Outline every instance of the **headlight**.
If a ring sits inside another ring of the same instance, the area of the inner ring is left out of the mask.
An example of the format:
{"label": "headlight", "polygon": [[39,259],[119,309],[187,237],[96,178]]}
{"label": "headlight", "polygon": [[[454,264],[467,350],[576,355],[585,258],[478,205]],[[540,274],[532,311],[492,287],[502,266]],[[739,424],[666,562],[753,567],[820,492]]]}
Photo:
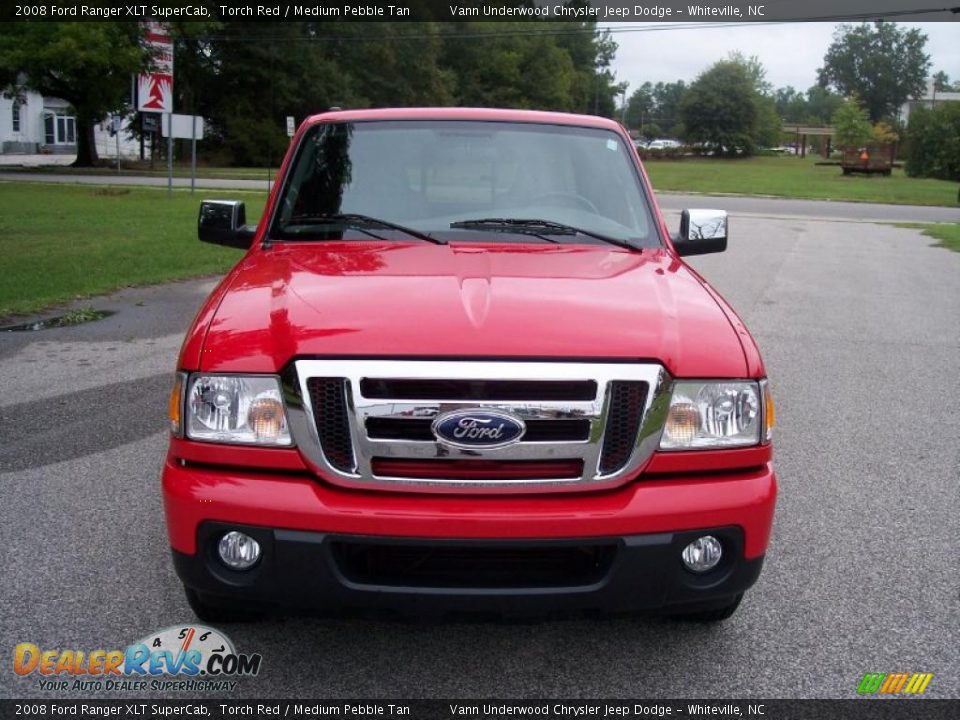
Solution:
{"label": "headlight", "polygon": [[761,440],[763,405],[760,386],[757,382],[678,381],[674,387],[669,410],[659,448],[666,450],[705,449],[749,446],[758,444]]}
{"label": "headlight", "polygon": [[186,397],[186,435],[191,439],[212,442],[288,446],[292,444],[278,379],[272,376],[194,375],[190,380]]}

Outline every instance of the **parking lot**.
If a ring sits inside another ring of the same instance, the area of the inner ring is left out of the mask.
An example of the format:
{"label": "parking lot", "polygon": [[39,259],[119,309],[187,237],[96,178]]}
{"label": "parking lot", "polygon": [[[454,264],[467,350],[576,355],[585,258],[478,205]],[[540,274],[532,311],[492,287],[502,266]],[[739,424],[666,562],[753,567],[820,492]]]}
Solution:
{"label": "parking lot", "polygon": [[[383,617],[286,617],[222,628],[241,651],[263,654],[261,674],[244,680],[230,697],[528,698],[543,697],[853,697],[864,672],[933,672],[926,696],[939,698],[960,696],[960,607],[957,544],[960,465],[960,254],[936,247],[918,231],[868,223],[733,215],[729,252],[691,260],[740,313],[760,344],[777,401],[776,461],[781,487],[772,543],[759,583],[728,622],[709,627],[642,617],[548,619],[536,622],[466,621],[399,621]],[[121,648],[153,631],[194,620],[169,561],[158,478],[165,449],[165,400],[182,332],[213,281],[208,280],[123,292],[91,304],[117,314],[86,326],[0,335],[0,540],[5,548],[0,647],[32,642],[43,648]],[[46,698],[35,677],[17,678],[8,666],[0,671],[0,696]]]}

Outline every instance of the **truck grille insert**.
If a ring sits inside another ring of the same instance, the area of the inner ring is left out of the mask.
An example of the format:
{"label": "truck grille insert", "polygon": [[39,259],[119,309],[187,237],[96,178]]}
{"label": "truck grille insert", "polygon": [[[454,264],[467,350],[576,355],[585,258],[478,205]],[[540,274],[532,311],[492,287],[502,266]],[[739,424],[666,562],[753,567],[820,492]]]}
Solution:
{"label": "truck grille insert", "polygon": [[575,544],[563,545],[484,547],[458,545],[374,543],[337,541],[331,547],[334,559],[341,573],[349,580],[358,584],[395,587],[512,589],[586,586],[599,582],[608,574],[618,547],[612,543],[596,545]]}
{"label": "truck grille insert", "polygon": [[593,381],[532,381],[448,379],[378,379],[365,378],[359,383],[363,397],[373,399],[422,400],[456,400],[461,401],[482,400],[505,401],[539,401],[543,400],[560,401],[593,400],[597,393],[597,384]]}
{"label": "truck grille insert", "polygon": [[[586,491],[620,486],[634,478],[656,449],[660,428],[643,424],[655,399],[673,387],[664,368],[656,363],[629,362],[454,360],[381,360],[345,359],[298,359],[283,382],[295,396],[287,403],[292,436],[306,463],[326,482],[350,488],[402,492],[499,493]],[[662,417],[650,415],[650,423],[662,423]]]}
{"label": "truck grille insert", "polygon": [[317,429],[323,451],[333,467],[344,472],[351,472],[355,466],[352,442],[346,404],[346,393],[348,382],[345,378],[310,378],[308,384]]}
{"label": "truck grille insert", "polygon": [[636,444],[646,396],[646,387],[644,383],[615,381],[611,383],[611,395],[606,429],[600,463],[601,474],[610,474],[622,468],[629,459]]}

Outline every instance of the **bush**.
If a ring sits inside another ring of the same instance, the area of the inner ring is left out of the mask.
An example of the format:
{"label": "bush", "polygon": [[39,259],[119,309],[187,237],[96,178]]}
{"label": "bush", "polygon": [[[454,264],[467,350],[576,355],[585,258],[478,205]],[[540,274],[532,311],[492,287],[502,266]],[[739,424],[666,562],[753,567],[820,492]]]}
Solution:
{"label": "bush", "polygon": [[867,112],[859,104],[856,98],[848,98],[835,112],[832,118],[832,124],[835,130],[834,140],[837,147],[847,149],[855,149],[864,146],[874,138],[874,131],[869,121]]}
{"label": "bush", "polygon": [[956,181],[960,180],[960,103],[948,102],[933,110],[923,107],[918,107],[911,112],[907,132],[908,146],[906,168],[907,174],[914,177],[928,177]]}

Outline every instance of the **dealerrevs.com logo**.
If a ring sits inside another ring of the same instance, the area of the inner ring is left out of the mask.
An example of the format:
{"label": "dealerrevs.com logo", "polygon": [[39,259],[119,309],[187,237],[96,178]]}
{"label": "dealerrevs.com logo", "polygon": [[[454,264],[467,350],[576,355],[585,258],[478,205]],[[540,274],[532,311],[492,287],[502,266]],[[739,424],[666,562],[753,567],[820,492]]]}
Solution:
{"label": "dealerrevs.com logo", "polygon": [[171,626],[148,636],[120,650],[43,649],[33,643],[19,643],[14,650],[14,672],[21,677],[37,676],[39,690],[66,691],[232,691],[237,687],[239,677],[257,676],[262,662],[262,655],[237,653],[232,642],[218,630],[200,625]]}

